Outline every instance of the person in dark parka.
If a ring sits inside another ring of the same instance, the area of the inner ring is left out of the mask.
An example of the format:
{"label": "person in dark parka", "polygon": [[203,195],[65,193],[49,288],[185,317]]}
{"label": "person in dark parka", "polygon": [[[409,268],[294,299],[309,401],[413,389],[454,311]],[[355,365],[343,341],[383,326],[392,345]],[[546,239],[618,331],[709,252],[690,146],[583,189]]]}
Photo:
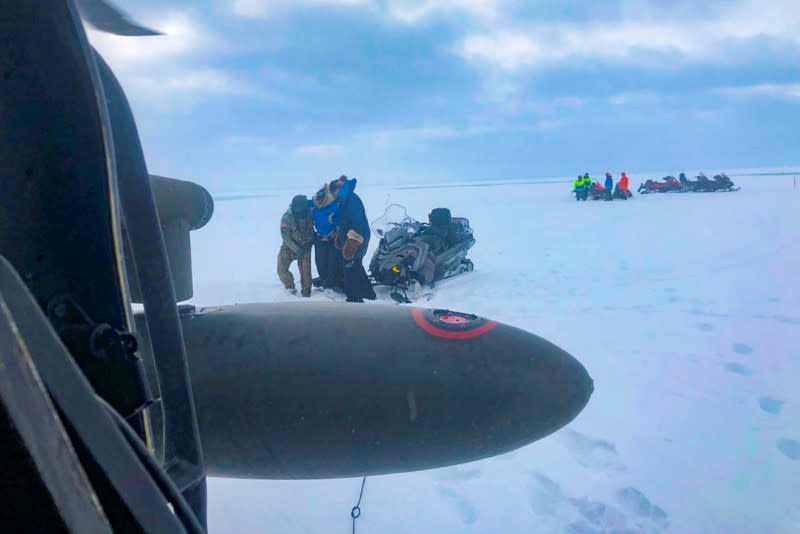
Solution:
{"label": "person in dark parka", "polygon": [[341,253],[344,260],[344,289],[348,302],[363,302],[363,299],[373,300],[377,297],[363,265],[363,259],[366,253],[370,238],[370,230],[363,202],[354,191],[356,184],[356,179],[348,179],[344,175],[331,184],[336,192],[337,198],[340,208],[337,217],[337,226],[335,243],[337,248],[341,249]]}
{"label": "person in dark parka", "polygon": [[613,184],[613,180],[612,176],[610,172],[606,172],[605,178],[605,182],[604,186],[606,191],[606,200],[612,200]]}

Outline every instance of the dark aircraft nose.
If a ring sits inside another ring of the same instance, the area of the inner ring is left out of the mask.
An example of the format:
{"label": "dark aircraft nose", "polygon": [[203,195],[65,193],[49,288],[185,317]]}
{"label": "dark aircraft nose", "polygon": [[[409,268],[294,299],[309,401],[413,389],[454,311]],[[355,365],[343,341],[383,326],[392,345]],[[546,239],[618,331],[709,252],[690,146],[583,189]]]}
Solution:
{"label": "dark aircraft nose", "polygon": [[253,478],[328,478],[413,471],[467,462],[507,452],[547,436],[573,420],[587,404],[594,386],[585,368],[569,354],[544,339],[520,329],[468,314],[391,305],[356,305],[314,302],[292,303],[239,305],[197,310],[183,315],[182,319],[205,462],[210,476]]}

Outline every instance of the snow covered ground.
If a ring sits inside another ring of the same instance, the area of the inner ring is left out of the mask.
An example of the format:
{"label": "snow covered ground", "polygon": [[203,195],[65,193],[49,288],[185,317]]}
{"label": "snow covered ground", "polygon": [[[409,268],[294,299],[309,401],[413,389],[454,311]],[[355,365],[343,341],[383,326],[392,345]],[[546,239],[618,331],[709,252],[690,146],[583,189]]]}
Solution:
{"label": "snow covered ground", "polygon": [[[440,284],[429,300],[417,304],[477,313],[539,334],[573,353],[594,377],[596,390],[587,408],[571,425],[556,434],[510,454],[457,467],[367,479],[357,533],[495,533],[565,532],[800,533],[800,206],[800,189],[793,189],[792,176],[734,177],[741,190],[735,193],[639,195],[628,201],[575,203],[566,183],[450,185],[432,188],[370,187],[366,178],[357,186],[372,221],[391,203],[404,204],[412,216],[423,220],[432,207],[443,206],[470,219],[478,242],[471,252],[476,271]],[[279,219],[295,191],[282,190],[218,201],[210,225],[192,234],[196,305],[288,300],[275,274]],[[314,481],[209,480],[209,525],[212,532],[350,533],[350,510],[358,496],[360,479]],[[644,178],[633,175],[633,190]]]}

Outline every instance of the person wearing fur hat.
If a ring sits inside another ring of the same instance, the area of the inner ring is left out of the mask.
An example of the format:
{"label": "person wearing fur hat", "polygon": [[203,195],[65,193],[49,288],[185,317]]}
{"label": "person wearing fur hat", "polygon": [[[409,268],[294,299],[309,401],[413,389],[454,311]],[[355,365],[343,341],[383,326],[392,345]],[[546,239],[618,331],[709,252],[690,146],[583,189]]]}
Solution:
{"label": "person wearing fur hat", "polygon": [[336,219],[340,206],[336,199],[335,191],[338,186],[334,183],[334,190],[331,189],[331,184],[326,183],[313,197],[312,215],[314,220],[315,234],[314,244],[315,256],[315,262],[318,274],[318,278],[314,280],[314,286],[324,288],[343,287],[343,262],[338,250],[333,246],[336,234]]}
{"label": "person wearing fur hat", "polygon": [[336,195],[337,201],[340,207],[337,217],[337,226],[335,242],[336,248],[341,250],[341,254],[344,260],[344,288],[348,302],[363,302],[363,299],[374,300],[376,295],[363,266],[363,260],[368,247],[370,236],[370,230],[363,203],[359,196],[354,191],[356,184],[356,179],[348,179],[345,175],[330,184]]}
{"label": "person wearing fur hat", "polygon": [[293,261],[297,261],[301,279],[301,293],[303,297],[310,297],[312,282],[310,256],[314,235],[314,228],[308,198],[304,195],[297,195],[292,200],[289,208],[282,217],[280,227],[282,242],[278,255],[277,268],[278,275],[285,288],[293,293],[296,293],[294,278],[289,268]]}

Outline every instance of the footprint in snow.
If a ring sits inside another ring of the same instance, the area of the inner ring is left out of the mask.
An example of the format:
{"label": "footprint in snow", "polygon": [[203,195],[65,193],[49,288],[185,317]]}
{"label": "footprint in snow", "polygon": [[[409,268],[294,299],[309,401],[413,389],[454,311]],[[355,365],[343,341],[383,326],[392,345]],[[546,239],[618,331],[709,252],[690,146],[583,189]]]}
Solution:
{"label": "footprint in snow", "polygon": [[792,439],[785,438],[781,438],[776,443],[777,447],[782,454],[791,460],[796,461],[800,461],[800,442]]}
{"label": "footprint in snow", "polygon": [[616,497],[617,501],[624,510],[636,517],[649,520],[662,528],[668,528],[668,514],[660,507],[654,504],[638,489],[632,487],[628,487],[616,491]]}
{"label": "footprint in snow", "polygon": [[[532,509],[539,517],[539,526],[542,531],[558,531],[574,534],[625,534],[661,532],[669,527],[667,513],[661,508],[653,503],[638,489],[631,487],[619,489],[615,494],[617,506],[583,497],[573,498],[566,495],[557,483],[541,472],[531,471],[529,475],[528,491]],[[573,516],[576,511],[581,518],[562,527],[543,525],[562,518]]]}
{"label": "footprint in snow", "polygon": [[774,315],[772,316],[775,321],[787,324],[797,325],[800,324],[800,318],[793,317],[780,315]]}
{"label": "footprint in snow", "polygon": [[587,522],[583,520],[573,522],[564,529],[564,534],[606,534],[606,530],[592,525]]}
{"label": "footprint in snow", "polygon": [[[528,478],[527,493],[532,510],[536,515],[536,532],[570,532],[569,527],[565,530],[566,522],[572,520],[575,514],[574,508],[571,504],[568,496],[564,494],[559,485],[543,473],[531,471]],[[575,531],[590,534],[590,530]]]}
{"label": "footprint in snow", "polygon": [[730,362],[725,365],[725,368],[730,372],[744,376],[748,376],[752,374],[751,370],[745,366],[739,363],[735,362]]}
{"label": "footprint in snow", "polygon": [[770,297],[768,300],[768,302],[772,303],[776,303],[781,302],[781,298],[779,297]]}
{"label": "footprint in snow", "polygon": [[463,523],[471,525],[477,521],[478,517],[477,510],[473,504],[459,493],[449,488],[439,484],[437,488],[439,495],[444,499],[455,505],[459,517]]}
{"label": "footprint in snow", "polygon": [[611,443],[601,439],[593,438],[570,429],[566,429],[559,433],[561,439],[569,451],[575,456],[577,461],[583,466],[593,468],[608,469],[618,471],[625,470],[625,467],[618,461],[616,447]]}
{"label": "footprint in snow", "polygon": [[713,325],[712,325],[708,323],[698,323],[697,328],[702,331],[706,332],[711,331],[714,329]]}
{"label": "footprint in snow", "polygon": [[782,410],[785,403],[784,401],[767,397],[762,397],[758,399],[759,405],[762,410],[768,413],[775,414],[779,414]]}
{"label": "footprint in snow", "polygon": [[581,515],[583,521],[578,521],[570,526],[577,526],[583,524],[592,528],[597,527],[601,528],[600,532],[622,532],[627,530],[628,521],[624,513],[615,507],[599,501],[592,501],[584,497],[578,499],[574,498],[569,500]]}
{"label": "footprint in snow", "polygon": [[534,471],[529,473],[528,493],[531,506],[534,512],[539,515],[553,516],[557,515],[557,508],[566,502],[566,498],[558,484],[544,474]]}
{"label": "footprint in snow", "polygon": [[746,355],[752,354],[754,350],[752,346],[744,343],[736,343],[733,345],[733,349],[737,354]]}

